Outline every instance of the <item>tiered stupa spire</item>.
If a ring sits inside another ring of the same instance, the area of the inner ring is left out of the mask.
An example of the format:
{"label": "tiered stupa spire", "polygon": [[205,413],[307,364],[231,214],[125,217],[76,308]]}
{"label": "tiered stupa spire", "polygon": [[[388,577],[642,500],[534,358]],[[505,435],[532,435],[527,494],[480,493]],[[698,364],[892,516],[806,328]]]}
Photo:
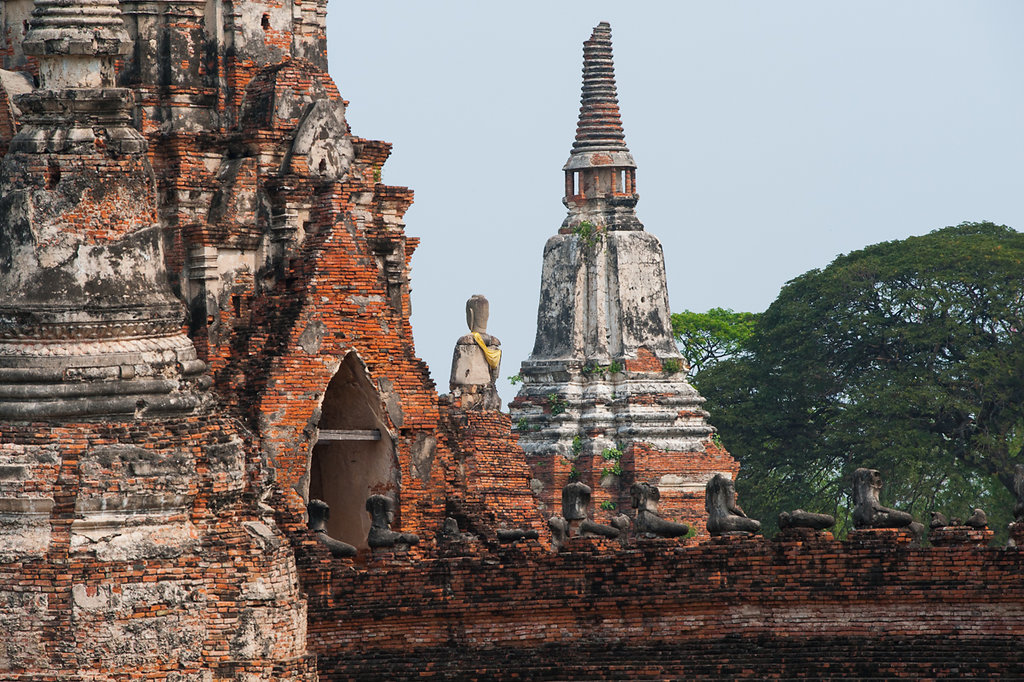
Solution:
{"label": "tiered stupa spire", "polygon": [[[583,83],[580,112],[573,149],[573,157],[578,158],[587,153],[596,151],[629,153],[625,140],[618,103],[612,51],[610,24],[603,22],[594,29],[591,38],[584,43]],[[627,160],[632,163],[631,157]]]}
{"label": "tiered stupa spire", "polygon": [[564,203],[571,211],[562,227],[571,227],[582,222],[601,225],[608,230],[643,230],[633,211],[637,198],[635,186],[636,164],[626,144],[616,91],[610,27],[605,21],[594,29],[591,38],[584,43],[583,85],[577,130],[570,157],[564,166],[566,185]]}
{"label": "tiered stupa spire", "polygon": [[628,484],[636,480],[661,487],[665,511],[702,528],[704,484],[716,473],[735,474],[736,462],[710,438],[714,431],[700,406],[704,400],[685,379],[685,364],[672,335],[663,253],[657,238],[644,230],[636,215],[635,162],[626,145],[616,93],[610,26],[601,22],[584,45],[583,83],[578,128],[570,156],[564,167],[566,220],[545,247],[535,347],[520,369],[524,385],[511,407],[514,422],[520,426],[520,441],[534,469],[535,478],[544,488],[541,498],[555,509],[562,485],[576,478],[595,487],[595,501],[606,502],[605,510],[628,504]]}

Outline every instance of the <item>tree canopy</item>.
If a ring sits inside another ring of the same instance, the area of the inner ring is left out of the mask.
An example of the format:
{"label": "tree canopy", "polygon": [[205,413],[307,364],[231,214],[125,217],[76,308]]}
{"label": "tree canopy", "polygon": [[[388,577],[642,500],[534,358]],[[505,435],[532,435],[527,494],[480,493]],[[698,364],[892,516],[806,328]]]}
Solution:
{"label": "tree canopy", "polygon": [[689,372],[691,376],[723,360],[740,352],[753,333],[757,314],[748,312],[735,312],[730,309],[713,308],[704,313],[698,313],[687,310],[670,315],[674,335],[684,356],[690,364]]}
{"label": "tree canopy", "polygon": [[771,526],[779,512],[799,508],[847,517],[851,472],[860,465],[880,469],[885,480],[882,503],[909,511],[924,523],[933,509],[952,517],[966,517],[975,506],[986,509],[993,530],[1004,529],[1011,516],[1013,466],[1024,461],[1024,234],[992,223],[966,223],[921,236],[874,245],[840,257],[823,270],[813,270],[788,282],[770,308],[759,317],[741,352],[700,372],[700,387],[725,446],[741,461],[740,490],[746,510]]}

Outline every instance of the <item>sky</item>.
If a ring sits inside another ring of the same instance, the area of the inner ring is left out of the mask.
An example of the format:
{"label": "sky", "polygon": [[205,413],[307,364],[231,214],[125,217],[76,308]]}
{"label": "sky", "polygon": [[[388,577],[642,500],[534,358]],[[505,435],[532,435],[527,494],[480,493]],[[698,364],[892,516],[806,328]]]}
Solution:
{"label": "sky", "polygon": [[[422,240],[412,260],[412,322],[417,354],[429,364],[439,392],[447,392],[452,350],[466,329],[464,304],[473,293],[491,300],[489,332],[503,341],[502,377],[515,374],[534,346],[543,246],[565,218],[562,169],[574,138],[580,95],[583,44],[599,21],[610,21],[619,98],[627,143],[637,163],[638,217],[664,245],[671,310],[721,308],[758,312],[767,308],[787,281],[855,249],[968,221],[992,220],[1024,232],[1024,2],[1014,0],[966,2],[890,0],[741,2],[728,0],[621,1],[525,0],[512,3],[392,1],[350,3],[332,0],[328,8],[329,71],[349,105],[347,116],[354,135],[394,143],[381,180],[415,190],[415,203],[406,215],[406,233]],[[507,404],[516,390],[503,380],[498,388]]]}

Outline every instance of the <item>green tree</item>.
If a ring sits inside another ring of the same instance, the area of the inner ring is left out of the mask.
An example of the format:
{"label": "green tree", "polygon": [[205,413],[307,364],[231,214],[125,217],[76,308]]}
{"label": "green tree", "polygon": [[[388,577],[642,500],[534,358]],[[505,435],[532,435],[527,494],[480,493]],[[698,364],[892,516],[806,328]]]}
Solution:
{"label": "green tree", "polygon": [[689,375],[692,376],[724,359],[739,353],[753,333],[757,314],[746,312],[735,312],[730,309],[713,308],[704,313],[698,313],[687,310],[670,315],[674,335],[684,356],[690,363]]}
{"label": "green tree", "polygon": [[923,522],[931,510],[962,518],[976,505],[987,510],[992,530],[1003,531],[1012,514],[1012,467],[1024,458],[1024,235],[1009,228],[988,223],[965,223],[901,241],[884,242],[838,258],[824,270],[813,270],[789,282],[760,318],[742,353],[708,368],[700,377],[707,405],[727,447],[741,462],[740,490],[746,510],[773,527],[778,512],[795,508],[836,513],[847,528],[851,473],[860,465],[879,469],[884,476],[883,503],[910,511]]}

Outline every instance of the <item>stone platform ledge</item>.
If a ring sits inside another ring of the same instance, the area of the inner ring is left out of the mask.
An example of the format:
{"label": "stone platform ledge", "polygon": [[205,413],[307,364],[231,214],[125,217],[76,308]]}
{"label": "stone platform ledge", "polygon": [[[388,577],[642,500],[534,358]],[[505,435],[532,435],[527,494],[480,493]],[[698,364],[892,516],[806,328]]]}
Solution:
{"label": "stone platform ledge", "polygon": [[687,547],[695,547],[697,544],[697,539],[695,535],[687,538],[677,537],[673,538],[659,537],[647,537],[637,536],[632,544],[633,547],[648,553],[654,552],[671,551],[675,549]]}
{"label": "stone platform ledge", "polygon": [[778,531],[772,539],[773,542],[788,543],[817,542],[836,542],[832,532],[828,530],[818,530],[810,528],[801,528],[790,528]]}
{"label": "stone platform ledge", "polygon": [[494,553],[502,562],[515,561],[521,561],[525,562],[534,561],[539,557],[550,553],[550,548],[543,546],[539,540],[522,540],[515,543],[503,544],[499,545]]}
{"label": "stone platform ledge", "polygon": [[765,537],[759,533],[751,533],[743,531],[721,533],[720,535],[712,536],[704,543],[714,545],[724,545],[750,542],[757,543],[762,543],[766,541]]}
{"label": "stone platform ledge", "polygon": [[910,544],[916,539],[913,533],[907,528],[864,528],[849,531],[846,540],[848,544],[855,546],[885,546]]}
{"label": "stone platform ledge", "polygon": [[424,552],[415,548],[395,547],[396,548],[366,549],[360,549],[355,558],[356,567],[370,569],[393,565],[398,566],[409,565],[424,559]]}
{"label": "stone platform ledge", "polygon": [[559,548],[559,553],[584,553],[617,552],[623,549],[620,539],[616,538],[572,536]]}
{"label": "stone platform ledge", "polygon": [[961,545],[984,546],[990,542],[994,534],[992,530],[975,528],[968,526],[949,526],[931,529],[928,538],[933,546],[942,547],[954,545]]}

